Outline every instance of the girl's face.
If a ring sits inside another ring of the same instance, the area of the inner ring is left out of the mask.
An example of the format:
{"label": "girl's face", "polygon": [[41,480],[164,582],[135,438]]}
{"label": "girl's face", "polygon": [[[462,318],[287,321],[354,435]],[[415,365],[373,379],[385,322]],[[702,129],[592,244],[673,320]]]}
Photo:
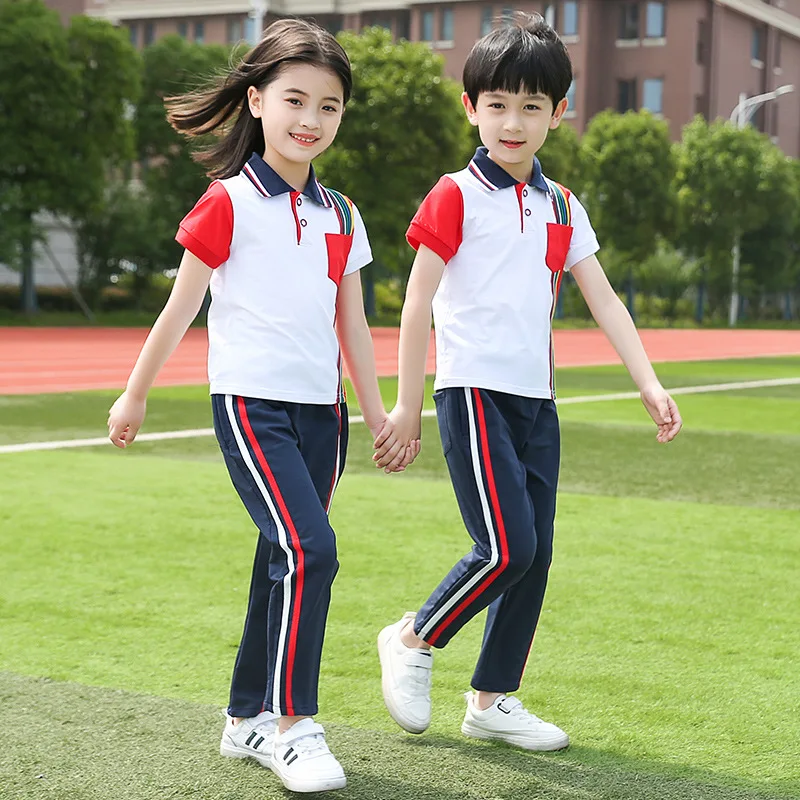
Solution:
{"label": "girl's face", "polygon": [[334,139],[340,123],[344,107],[342,83],[335,73],[312,64],[290,64],[282,69],[275,80],[260,91],[252,86],[248,91],[248,100],[252,116],[261,119],[266,147],[265,160],[273,159],[290,164],[307,164],[327,149]]}

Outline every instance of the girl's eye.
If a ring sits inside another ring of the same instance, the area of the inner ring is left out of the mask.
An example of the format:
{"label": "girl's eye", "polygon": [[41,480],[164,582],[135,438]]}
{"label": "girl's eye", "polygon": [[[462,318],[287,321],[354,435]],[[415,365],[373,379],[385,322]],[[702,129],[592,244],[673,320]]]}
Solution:
{"label": "girl's eye", "polygon": [[302,105],[300,100],[297,98],[287,98],[287,102],[294,105],[298,105],[298,106]]}
{"label": "girl's eye", "polygon": [[324,105],[323,110],[328,111],[326,112],[336,113],[338,109],[336,107],[330,106],[325,106]]}

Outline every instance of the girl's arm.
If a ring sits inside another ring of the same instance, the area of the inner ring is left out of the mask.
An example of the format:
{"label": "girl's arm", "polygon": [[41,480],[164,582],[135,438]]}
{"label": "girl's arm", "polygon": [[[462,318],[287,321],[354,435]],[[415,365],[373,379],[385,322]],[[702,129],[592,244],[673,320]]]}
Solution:
{"label": "girl's arm", "polygon": [[640,391],[642,402],[658,427],[657,441],[664,443],[672,441],[681,429],[682,421],[677,405],[660,384],[646,354],[631,316],[612,288],[601,265],[595,256],[590,256],[573,267],[572,273],[594,318],[617,352]]}
{"label": "girl's arm", "polygon": [[185,251],[169,298],[148,336],[128,380],[126,390],[113,405],[109,412],[108,424],[110,441],[122,449],[133,442],[144,419],[146,408],[146,397],[159,371],[180,342],[189,326],[199,312],[213,271],[189,251]]}
{"label": "girl's arm", "polygon": [[343,277],[339,289],[337,301],[336,329],[349,376],[353,384],[364,419],[375,441],[385,448],[386,459],[376,466],[385,467],[398,456],[397,470],[402,470],[406,447],[395,436],[393,426],[386,413],[378,386],[373,344],[364,310],[360,273],[357,271]]}

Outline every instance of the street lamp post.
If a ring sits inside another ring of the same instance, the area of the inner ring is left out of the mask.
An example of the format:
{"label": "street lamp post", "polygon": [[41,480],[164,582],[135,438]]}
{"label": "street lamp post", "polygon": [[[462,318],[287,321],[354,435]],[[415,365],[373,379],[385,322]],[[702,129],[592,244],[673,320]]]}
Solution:
{"label": "street lamp post", "polygon": [[251,10],[249,16],[253,21],[249,45],[255,46],[260,41],[264,27],[264,19],[268,10],[268,0],[250,0]]}
{"label": "street lamp post", "polygon": [[[794,85],[784,85],[770,92],[747,98],[746,93],[740,93],[738,103],[731,113],[730,119],[739,129],[743,129],[748,123],[756,109],[768,101],[773,100],[784,94],[794,91]],[[741,248],[740,235],[737,230],[732,251],[732,288],[729,312],[729,326],[733,327],[737,324],[739,309],[739,279],[741,255]]]}

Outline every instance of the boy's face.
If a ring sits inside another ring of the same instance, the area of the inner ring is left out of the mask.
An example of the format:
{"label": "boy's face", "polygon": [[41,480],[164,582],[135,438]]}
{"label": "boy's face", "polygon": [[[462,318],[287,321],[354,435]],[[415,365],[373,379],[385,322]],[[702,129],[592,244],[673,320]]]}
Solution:
{"label": "boy's face", "polygon": [[466,92],[461,97],[470,123],[478,127],[481,140],[488,150],[490,158],[523,183],[529,177],[534,156],[544,143],[550,130],[557,128],[567,107],[567,99],[562,100],[554,109],[552,99],[542,94],[531,95],[524,91],[511,94],[505,91],[483,92],[478,97],[477,105],[473,106]]}

